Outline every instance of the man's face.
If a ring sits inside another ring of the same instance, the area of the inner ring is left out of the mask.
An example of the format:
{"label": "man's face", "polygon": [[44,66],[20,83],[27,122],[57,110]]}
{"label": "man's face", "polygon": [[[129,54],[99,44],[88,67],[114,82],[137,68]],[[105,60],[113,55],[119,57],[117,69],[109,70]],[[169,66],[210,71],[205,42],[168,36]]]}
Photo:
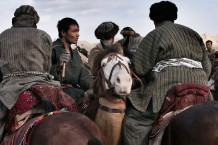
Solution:
{"label": "man's face", "polygon": [[212,46],[211,42],[207,42],[206,45],[207,49],[210,50],[211,50]]}
{"label": "man's face", "polygon": [[76,44],[80,35],[79,34],[79,27],[76,25],[70,25],[70,26],[65,36],[66,41],[70,44]]}

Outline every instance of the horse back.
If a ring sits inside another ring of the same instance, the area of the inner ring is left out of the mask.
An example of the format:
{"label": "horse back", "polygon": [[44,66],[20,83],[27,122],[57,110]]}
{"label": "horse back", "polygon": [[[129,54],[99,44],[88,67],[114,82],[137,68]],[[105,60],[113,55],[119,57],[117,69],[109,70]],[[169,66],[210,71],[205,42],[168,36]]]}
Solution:
{"label": "horse back", "polygon": [[62,144],[65,145],[92,145],[93,143],[98,144],[107,145],[106,139],[105,138],[96,124],[88,118],[82,114],[76,113],[66,112],[68,113],[62,113],[57,115],[53,115],[49,116],[44,119],[35,127],[30,135],[29,140],[29,144],[34,145],[49,145],[47,144],[58,145]]}
{"label": "horse back", "polygon": [[201,103],[193,106],[182,112],[174,117],[166,129],[164,133],[162,141],[162,145],[189,145],[187,144],[196,145],[217,145],[218,143],[218,127],[217,129],[218,123],[218,102],[216,101],[209,101],[211,102]]}

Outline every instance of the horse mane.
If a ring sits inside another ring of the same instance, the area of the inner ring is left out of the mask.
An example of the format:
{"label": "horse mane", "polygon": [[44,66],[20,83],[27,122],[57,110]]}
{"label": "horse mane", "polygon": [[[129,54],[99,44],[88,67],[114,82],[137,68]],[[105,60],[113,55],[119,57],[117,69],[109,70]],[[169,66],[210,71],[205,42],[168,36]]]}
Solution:
{"label": "horse mane", "polygon": [[97,96],[101,94],[102,92],[103,94],[104,87],[104,83],[102,77],[103,77],[101,73],[100,74],[101,66],[101,62],[107,55],[111,53],[120,54],[120,48],[117,44],[113,45],[104,50],[100,51],[96,56],[94,60],[94,64],[92,69],[91,71],[94,78],[93,86],[93,90],[94,94],[98,95]]}
{"label": "horse mane", "polygon": [[91,119],[93,121],[95,121],[95,119],[99,106],[99,98],[95,97],[97,98],[93,98],[90,102],[90,103],[87,108],[86,110],[88,110],[84,112],[84,116],[85,115]]}

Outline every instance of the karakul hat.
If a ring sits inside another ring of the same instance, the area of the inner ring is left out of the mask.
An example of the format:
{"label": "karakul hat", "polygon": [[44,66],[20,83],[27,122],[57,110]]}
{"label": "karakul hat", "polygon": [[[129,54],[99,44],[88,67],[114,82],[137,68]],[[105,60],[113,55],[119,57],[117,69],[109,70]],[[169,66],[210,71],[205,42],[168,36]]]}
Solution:
{"label": "karakul hat", "polygon": [[110,21],[106,22],[104,22],[99,25],[96,29],[95,31],[95,35],[97,39],[106,40],[110,40],[108,39],[114,38],[114,37],[117,33],[119,30],[119,26],[114,23]]}

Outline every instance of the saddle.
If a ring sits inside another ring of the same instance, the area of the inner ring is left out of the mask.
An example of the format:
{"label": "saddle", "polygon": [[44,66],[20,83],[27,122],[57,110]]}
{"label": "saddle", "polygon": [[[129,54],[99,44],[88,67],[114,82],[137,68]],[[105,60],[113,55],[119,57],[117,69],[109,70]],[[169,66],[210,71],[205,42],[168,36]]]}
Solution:
{"label": "saddle", "polygon": [[209,87],[205,85],[192,83],[181,83],[183,84],[178,84],[172,87],[167,93],[164,100],[163,104],[159,113],[156,121],[153,123],[152,128],[150,134],[150,141],[149,145],[157,145],[161,144],[162,135],[163,135],[165,129],[169,123],[172,118],[177,114],[183,111],[192,105],[208,101],[209,91]]}
{"label": "saddle", "polygon": [[10,134],[16,131],[17,130],[29,120],[34,117],[39,116],[48,112],[54,111],[56,110],[60,110],[64,107],[67,111],[74,112],[78,112],[76,102],[68,95],[61,91],[62,87],[58,86],[53,86],[45,84],[37,84],[32,86],[27,90],[21,93],[18,98],[16,103],[12,109],[7,113],[6,119],[5,130],[5,134]]}

